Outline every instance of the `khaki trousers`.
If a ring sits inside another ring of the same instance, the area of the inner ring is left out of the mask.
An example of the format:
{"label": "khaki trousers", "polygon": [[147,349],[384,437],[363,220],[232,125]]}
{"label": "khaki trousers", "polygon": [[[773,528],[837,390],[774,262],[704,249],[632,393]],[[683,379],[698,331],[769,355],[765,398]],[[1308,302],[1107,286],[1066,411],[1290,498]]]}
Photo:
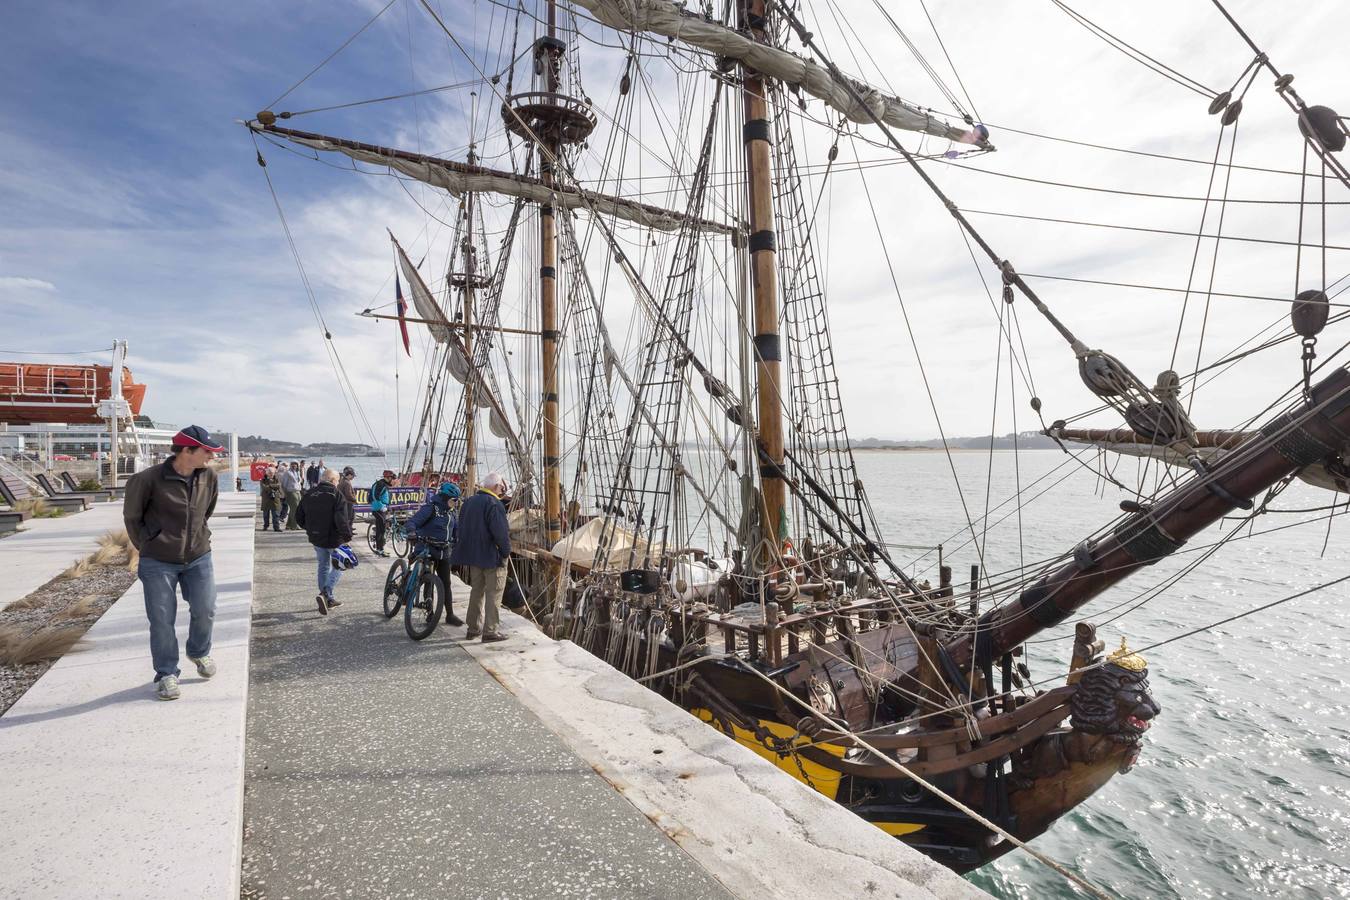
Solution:
{"label": "khaki trousers", "polygon": [[[507,570],[504,563],[500,568],[492,569],[468,566],[470,593],[466,618],[467,631],[472,632],[480,631],[484,634],[496,634],[499,626],[499,608],[506,584]],[[482,619],[480,630],[480,615]]]}

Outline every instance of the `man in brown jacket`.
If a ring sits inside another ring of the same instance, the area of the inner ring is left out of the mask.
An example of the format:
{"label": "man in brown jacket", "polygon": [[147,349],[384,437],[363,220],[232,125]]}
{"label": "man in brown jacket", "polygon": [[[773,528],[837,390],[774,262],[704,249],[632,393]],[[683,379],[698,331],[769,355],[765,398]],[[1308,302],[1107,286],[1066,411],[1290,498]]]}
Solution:
{"label": "man in brown jacket", "polygon": [[165,462],[133,475],[127,482],[124,505],[124,519],[128,536],[140,553],[138,572],[143,588],[158,698],[166,701],[179,698],[179,650],[175,627],[178,588],[191,611],[186,653],[202,678],[211,678],[217,671],[210,654],[216,597],[208,520],[216,505],[218,494],[217,474],[208,467],[213,455],[223,449],[213,443],[207,430],[193,424],[173,437],[173,455]]}

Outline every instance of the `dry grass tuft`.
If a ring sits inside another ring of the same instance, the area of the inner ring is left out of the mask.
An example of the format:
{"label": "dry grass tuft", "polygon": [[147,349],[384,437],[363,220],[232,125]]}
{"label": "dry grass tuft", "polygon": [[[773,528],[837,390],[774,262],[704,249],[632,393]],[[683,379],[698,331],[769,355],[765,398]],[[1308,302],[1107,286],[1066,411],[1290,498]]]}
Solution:
{"label": "dry grass tuft", "polygon": [[16,627],[0,627],[0,665],[19,666],[59,658],[68,652],[83,648],[81,638],[85,630],[81,627],[53,627],[45,628],[25,637]]}
{"label": "dry grass tuft", "polygon": [[92,571],[91,556],[90,558],[78,559],[57,577],[62,580],[72,580],[86,576]]}
{"label": "dry grass tuft", "polygon": [[20,501],[15,506],[16,511],[30,513],[33,518],[53,518],[65,515],[63,510],[52,507],[43,499],[38,497],[34,497],[29,499]]}
{"label": "dry grass tuft", "polygon": [[99,595],[91,594],[85,596],[61,610],[54,618],[58,620],[67,620],[80,619],[95,615],[98,611]]}
{"label": "dry grass tuft", "polygon": [[99,549],[94,555],[95,562],[102,565],[125,565],[129,571],[136,572],[139,560],[139,553],[132,544],[125,529],[112,531],[106,533],[98,539]]}
{"label": "dry grass tuft", "polygon": [[26,597],[12,602],[5,607],[3,611],[10,612],[14,612],[31,609],[41,606],[43,601],[41,597],[37,592]]}

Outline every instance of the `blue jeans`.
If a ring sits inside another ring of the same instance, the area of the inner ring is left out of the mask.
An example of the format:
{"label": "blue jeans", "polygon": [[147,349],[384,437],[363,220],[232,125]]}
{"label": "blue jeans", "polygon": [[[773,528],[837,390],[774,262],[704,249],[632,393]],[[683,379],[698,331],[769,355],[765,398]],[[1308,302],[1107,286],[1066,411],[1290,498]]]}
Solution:
{"label": "blue jeans", "polygon": [[339,569],[332,566],[331,561],[332,550],[316,546],[314,548],[317,560],[317,582],[320,593],[331,598],[333,594],[333,590],[337,584],[342,573]]}
{"label": "blue jeans", "polygon": [[200,658],[210,654],[216,597],[212,556],[209,552],[186,564],[167,563],[141,556],[137,573],[143,585],[146,612],[149,621],[151,650],[156,682],[168,675],[179,676],[179,650],[175,627],[177,604],[177,590],[181,588],[182,598],[189,605],[190,621],[186,651],[188,658]]}
{"label": "blue jeans", "polygon": [[269,506],[263,506],[262,510],[263,514],[263,530],[270,528],[280,530],[281,525],[284,515],[280,510]]}

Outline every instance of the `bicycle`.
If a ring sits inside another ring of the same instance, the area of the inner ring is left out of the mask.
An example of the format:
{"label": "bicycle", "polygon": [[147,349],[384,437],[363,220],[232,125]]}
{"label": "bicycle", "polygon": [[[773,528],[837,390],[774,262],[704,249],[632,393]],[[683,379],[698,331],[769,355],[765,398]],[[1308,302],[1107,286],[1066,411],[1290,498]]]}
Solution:
{"label": "bicycle", "polygon": [[405,631],[412,640],[419,641],[426,638],[435,630],[444,610],[447,587],[436,574],[431,552],[433,548],[444,551],[449,544],[419,537],[416,548],[408,559],[400,558],[395,559],[386,577],[383,599],[383,612],[386,618],[394,618],[401,608],[404,612]]}
{"label": "bicycle", "polygon": [[[394,510],[388,510],[389,517],[386,529],[386,542],[393,551],[395,556],[401,558],[406,557],[408,550],[408,537],[405,524],[405,519],[400,517]],[[370,522],[367,529],[367,541],[372,553],[378,553],[375,538],[375,522]]]}

